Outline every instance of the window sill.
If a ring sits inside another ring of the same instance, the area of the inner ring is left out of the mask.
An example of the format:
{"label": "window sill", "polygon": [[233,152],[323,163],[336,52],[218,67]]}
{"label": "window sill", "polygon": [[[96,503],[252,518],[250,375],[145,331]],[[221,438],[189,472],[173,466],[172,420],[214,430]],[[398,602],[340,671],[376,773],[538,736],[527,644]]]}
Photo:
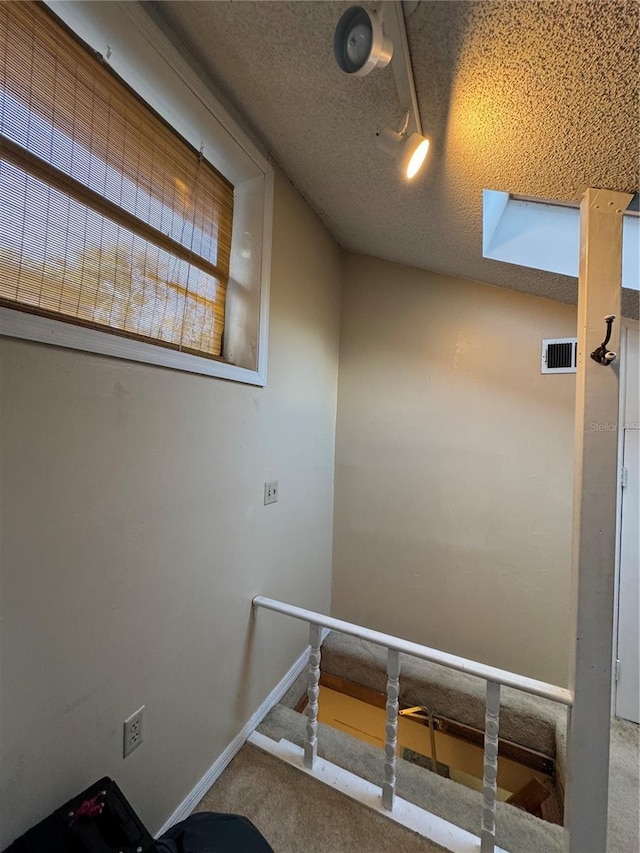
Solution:
{"label": "window sill", "polygon": [[213,360],[119,336],[16,310],[0,307],[0,335],[16,338],[133,361],[145,363],[176,370],[204,375],[259,386],[266,385],[266,377],[257,370],[252,370],[228,363],[223,360]]}

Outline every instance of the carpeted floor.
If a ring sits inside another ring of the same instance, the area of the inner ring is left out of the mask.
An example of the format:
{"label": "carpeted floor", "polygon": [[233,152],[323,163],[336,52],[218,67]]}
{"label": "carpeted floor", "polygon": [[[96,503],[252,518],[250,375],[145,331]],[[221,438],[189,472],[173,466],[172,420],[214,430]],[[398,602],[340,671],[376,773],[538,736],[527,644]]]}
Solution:
{"label": "carpeted floor", "polygon": [[277,853],[396,853],[445,853],[442,848],[306,775],[300,771],[250,745],[245,745],[199,804],[196,810],[240,813],[249,818],[262,833]]}

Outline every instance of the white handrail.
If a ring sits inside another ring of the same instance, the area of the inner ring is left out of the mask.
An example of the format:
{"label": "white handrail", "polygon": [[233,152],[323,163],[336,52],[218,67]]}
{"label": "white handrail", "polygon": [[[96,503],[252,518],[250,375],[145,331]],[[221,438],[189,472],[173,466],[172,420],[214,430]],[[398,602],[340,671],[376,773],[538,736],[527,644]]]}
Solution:
{"label": "white handrail", "polygon": [[392,636],[387,634],[266,597],[259,595],[253,598],[253,607],[260,607],[284,614],[308,623],[366,640],[375,644],[428,661],[502,685],[523,691],[571,707],[573,703],[573,694],[570,690],[450,654]]}

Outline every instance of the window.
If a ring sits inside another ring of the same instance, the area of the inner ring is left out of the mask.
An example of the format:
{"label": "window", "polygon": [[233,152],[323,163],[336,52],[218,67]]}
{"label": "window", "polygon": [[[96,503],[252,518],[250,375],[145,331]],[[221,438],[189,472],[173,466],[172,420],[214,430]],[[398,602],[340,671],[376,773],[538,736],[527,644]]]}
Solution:
{"label": "window", "polygon": [[[262,384],[256,340],[242,340],[243,331],[256,339],[265,314],[264,225],[267,168],[255,156],[247,169],[246,145],[235,154],[226,138],[222,161],[239,185],[213,167],[205,155],[216,150],[215,144],[191,145],[94,54],[38,3],[1,3],[0,8],[0,306],[5,307],[0,332]],[[257,247],[258,263],[247,264],[246,242]],[[105,22],[89,16],[91,32],[104,30]],[[219,123],[207,116],[211,135],[221,135]],[[118,57],[130,71],[125,44]],[[171,359],[156,354],[159,348],[177,353]],[[175,91],[176,57],[169,73]],[[17,319],[18,311],[33,318],[26,324]],[[156,69],[142,68],[148,81]],[[223,337],[227,312],[230,326]],[[76,4],[84,10],[95,4]]]}

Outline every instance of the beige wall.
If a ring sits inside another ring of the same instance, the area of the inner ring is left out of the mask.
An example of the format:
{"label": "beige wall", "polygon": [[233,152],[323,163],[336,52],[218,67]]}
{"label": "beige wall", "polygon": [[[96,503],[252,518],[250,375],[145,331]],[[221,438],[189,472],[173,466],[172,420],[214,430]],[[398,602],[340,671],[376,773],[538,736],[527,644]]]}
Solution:
{"label": "beige wall", "polygon": [[334,615],[506,669],[563,684],[567,677],[570,588],[574,375],[540,375],[541,338],[575,335],[576,309],[534,297],[359,256],[347,258],[343,296],[336,464],[333,601]]}
{"label": "beige wall", "polygon": [[[276,182],[268,388],[264,389],[15,340],[1,339],[2,563],[0,846],[104,773],[115,777],[153,831],[160,827],[285,673],[306,644],[306,629],[290,620],[262,613],[251,634],[250,599],[259,592],[327,611],[330,597],[334,445],[341,268],[339,251],[318,220],[283,178]],[[126,760],[122,759],[122,721],[143,703],[147,708],[147,741]],[[263,481],[278,478],[281,487],[278,505],[263,507]]]}

